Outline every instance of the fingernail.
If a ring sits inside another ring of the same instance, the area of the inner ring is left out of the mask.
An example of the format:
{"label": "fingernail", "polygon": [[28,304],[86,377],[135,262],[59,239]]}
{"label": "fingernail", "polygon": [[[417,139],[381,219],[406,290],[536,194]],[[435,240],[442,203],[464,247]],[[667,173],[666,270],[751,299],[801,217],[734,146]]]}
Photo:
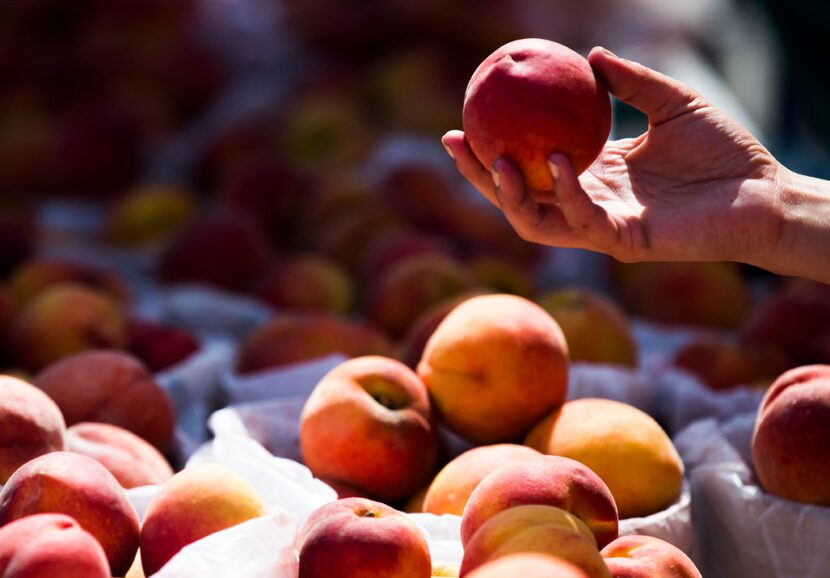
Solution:
{"label": "fingernail", "polygon": [[500,175],[498,171],[494,166],[491,170],[492,179],[494,184],[497,189],[500,187]]}
{"label": "fingernail", "polygon": [[446,144],[442,142],[443,145],[448,155],[451,159],[455,160],[454,154],[453,153],[450,147]]}
{"label": "fingernail", "polygon": [[602,52],[606,55],[613,58],[618,59],[619,57],[614,53],[608,49],[604,47],[601,47]]}
{"label": "fingernail", "polygon": [[554,181],[558,181],[560,177],[560,170],[558,166],[551,157],[548,161],[548,165]]}

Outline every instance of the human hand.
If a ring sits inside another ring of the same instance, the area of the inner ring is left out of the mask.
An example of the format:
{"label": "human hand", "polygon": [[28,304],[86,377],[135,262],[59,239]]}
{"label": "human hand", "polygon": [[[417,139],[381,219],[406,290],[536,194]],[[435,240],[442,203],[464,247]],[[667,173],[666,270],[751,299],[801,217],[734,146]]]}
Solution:
{"label": "human hand", "polygon": [[594,48],[588,59],[596,75],[604,80],[612,95],[648,115],[649,130],[638,138],[610,141],[590,168],[577,178],[567,157],[555,153],[549,158],[557,202],[536,201],[527,191],[520,171],[508,159],[498,159],[492,167],[482,167],[460,131],[449,131],[442,140],[461,173],[489,200],[500,207],[518,234],[526,240],[555,246],[584,248],[606,253],[622,261],[664,260],[729,260],[753,262],[757,255],[769,250],[781,236],[779,201],[783,168],[749,131],[707,102],[688,86],[638,64],[619,58],[604,49]]}

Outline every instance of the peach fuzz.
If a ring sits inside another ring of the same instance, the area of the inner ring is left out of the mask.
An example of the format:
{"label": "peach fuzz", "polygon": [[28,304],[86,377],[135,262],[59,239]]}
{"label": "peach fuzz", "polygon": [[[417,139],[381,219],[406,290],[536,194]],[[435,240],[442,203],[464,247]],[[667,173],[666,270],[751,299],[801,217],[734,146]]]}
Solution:
{"label": "peach fuzz", "polygon": [[830,487],[827,482],[830,471],[830,379],[830,365],[811,365],[792,369],[779,376],[768,390],[759,410],[752,439],[752,448],[755,470],[763,488],[770,493],[785,499],[825,506],[830,506]]}
{"label": "peach fuzz", "polygon": [[447,315],[428,341],[417,370],[432,396],[439,416],[449,428],[470,441],[480,444],[512,441],[522,436],[544,416],[557,408],[565,401],[569,360],[567,344],[559,326],[541,307],[521,297],[501,294],[474,297],[460,304]]}
{"label": "peach fuzz", "polygon": [[94,460],[85,456],[69,452],[53,452],[28,461],[12,475],[0,494],[0,527],[33,514],[48,513],[65,514],[75,519],[82,528],[94,536],[104,549],[113,576],[122,576],[128,570],[134,559],[139,543],[139,520],[123,489],[105,467]]}
{"label": "peach fuzz", "polygon": [[471,494],[486,476],[505,465],[516,463],[542,456],[539,452],[526,446],[514,444],[496,444],[473,448],[461,454],[444,466],[429,486],[424,500],[423,511],[437,515],[448,514],[462,515]]}
{"label": "peach fuzz", "polygon": [[99,348],[120,348],[126,346],[126,316],[120,305],[103,293],[90,288],[74,284],[59,284],[43,291],[22,309],[12,324],[9,336],[11,355],[16,363],[32,371],[37,371],[62,358],[83,351]]}
{"label": "peach fuzz", "polygon": [[14,521],[0,528],[0,578],[107,578],[111,576],[110,569],[105,552],[94,536],[87,532],[71,517],[60,514],[36,514]]}
{"label": "peach fuzz", "polygon": [[601,553],[611,573],[613,578],[649,578],[656,576],[663,578],[702,578],[701,573],[685,553],[673,545],[658,538],[642,535],[630,535],[619,538],[602,549]]}
{"label": "peach fuzz", "polygon": [[206,536],[265,514],[266,510],[261,498],[255,488],[247,481],[227,467],[217,464],[200,464],[181,471],[163,485],[148,506],[142,525],[140,553],[144,572],[148,577],[157,572],[178,552],[185,546]]}
{"label": "peach fuzz", "polygon": [[638,358],[637,346],[632,329],[624,312],[611,300],[585,287],[565,287],[549,292],[536,300],[560,325],[567,341],[571,360],[578,361],[615,364],[636,367]]}
{"label": "peach fuzz", "polygon": [[590,529],[600,549],[618,536],[618,517],[617,508],[610,490],[597,474],[581,463],[563,456],[540,456],[504,466],[487,475],[471,494],[463,513],[461,528],[461,539],[463,544],[467,545],[481,526],[500,512],[519,505],[539,504],[558,507],[579,518]]}
{"label": "peach fuzz", "polygon": [[669,437],[655,420],[637,408],[621,402],[604,399],[587,398],[567,402],[559,409],[544,419],[528,434],[525,443],[543,453],[568,457],[577,460],[590,468],[606,483],[614,498],[621,518],[644,516],[660,511],[678,497],[681,491],[684,471],[683,464]]}
{"label": "peach fuzz", "polygon": [[83,422],[71,426],[66,432],[66,450],[84,455],[96,460],[107,468],[125,489],[148,485],[161,484],[173,476],[173,470],[162,454],[142,438],[120,427],[104,423]]}
{"label": "peach fuzz", "polygon": [[425,386],[413,371],[395,360],[378,356],[368,356],[349,360],[332,369],[318,384],[306,402],[300,418],[300,444],[304,461],[315,476],[333,480],[353,487],[372,498],[391,502],[411,496],[429,480],[437,464],[438,454],[438,440],[429,399]]}
{"label": "peach fuzz", "polygon": [[324,313],[281,314],[256,329],[241,342],[236,361],[236,371],[240,374],[255,373],[336,353],[354,357],[369,355],[388,355],[392,350],[392,345],[386,336],[369,324]]}
{"label": "peach fuzz", "polygon": [[329,503],[315,510],[306,521],[300,531],[297,543],[299,551],[299,578],[372,578],[382,576],[401,578],[429,578],[431,574],[431,558],[427,542],[417,525],[403,514],[384,504],[361,498],[349,498]]}
{"label": "peach fuzz", "polygon": [[589,578],[585,572],[576,566],[560,558],[546,554],[532,553],[518,553],[499,558],[480,567],[468,574],[468,578]]}
{"label": "peach fuzz", "polygon": [[24,381],[11,376],[2,375],[0,379],[0,485],[4,484],[16,470],[31,459],[50,452],[64,450],[65,422],[60,410],[53,400],[37,388]]}
{"label": "peach fuzz", "polygon": [[477,568],[493,560],[515,553],[542,553],[559,557],[577,566],[592,578],[610,578],[609,572],[600,554],[592,533],[578,518],[556,507],[544,505],[521,505],[503,510],[484,523],[465,547],[459,576],[464,577]]}
{"label": "peach fuzz", "polygon": [[550,197],[554,186],[547,160],[552,153],[562,153],[569,157],[577,173],[581,173],[597,158],[608,138],[611,126],[610,98],[602,82],[596,78],[587,60],[567,47],[544,39],[526,38],[507,43],[488,56],[473,73],[466,90],[463,109],[463,126],[470,146],[484,167],[489,169],[498,158],[505,157],[518,165],[531,189]]}
{"label": "peach fuzz", "polygon": [[93,421],[113,424],[128,430],[144,439],[163,452],[168,450],[172,441],[175,422],[175,411],[168,395],[155,381],[144,365],[131,355],[120,351],[108,350],[99,350],[81,353],[67,357],[49,366],[36,376],[33,383],[57,402],[69,426],[84,421]]}

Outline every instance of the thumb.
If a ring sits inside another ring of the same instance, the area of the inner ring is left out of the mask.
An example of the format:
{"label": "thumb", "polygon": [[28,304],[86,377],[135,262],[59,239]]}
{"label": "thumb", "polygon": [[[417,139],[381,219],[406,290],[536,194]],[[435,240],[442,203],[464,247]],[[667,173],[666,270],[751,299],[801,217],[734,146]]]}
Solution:
{"label": "thumb", "polygon": [[619,58],[608,50],[600,47],[595,47],[588,56],[589,62],[597,75],[604,80],[610,91],[615,97],[639,110],[647,115],[652,126],[664,123],[699,106],[700,96],[694,89],[674,79],[635,62]]}

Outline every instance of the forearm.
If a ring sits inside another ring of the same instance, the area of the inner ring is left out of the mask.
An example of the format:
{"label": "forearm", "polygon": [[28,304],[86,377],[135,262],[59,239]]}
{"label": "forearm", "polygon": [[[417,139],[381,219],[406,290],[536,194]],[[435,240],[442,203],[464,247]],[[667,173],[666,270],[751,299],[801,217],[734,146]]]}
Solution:
{"label": "forearm", "polygon": [[779,201],[780,205],[781,233],[778,242],[767,255],[759,255],[754,264],[780,274],[803,277],[830,284],[830,182],[797,174],[784,169],[781,176]]}

